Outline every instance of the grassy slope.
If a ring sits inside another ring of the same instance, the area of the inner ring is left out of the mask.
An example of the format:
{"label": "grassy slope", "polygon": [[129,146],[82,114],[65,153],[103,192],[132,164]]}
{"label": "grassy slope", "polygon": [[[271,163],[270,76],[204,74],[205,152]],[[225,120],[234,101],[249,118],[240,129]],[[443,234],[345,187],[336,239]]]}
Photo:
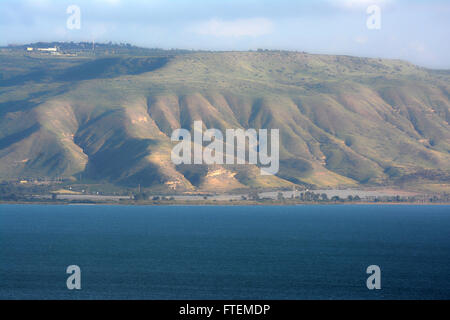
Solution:
{"label": "grassy slope", "polygon": [[[122,57],[107,61],[103,58],[97,60],[57,58],[32,59],[25,57],[1,56],[2,76],[0,91],[0,176],[4,178],[35,176],[71,176],[81,172],[96,180],[105,180],[128,185],[140,184],[160,188],[176,184],[179,189],[227,190],[246,186],[287,187],[294,183],[314,184],[320,186],[352,185],[358,183],[393,183],[406,175],[410,177],[425,170],[446,170],[450,169],[449,90],[449,73],[426,70],[401,61],[279,52],[229,52],[225,53],[198,53],[178,56],[163,61],[146,57]],[[240,167],[174,167],[170,161],[170,133],[177,128],[190,128],[194,120],[202,120],[208,128],[279,128],[281,135],[281,169],[278,177],[261,177],[256,168]],[[39,72],[44,66],[45,77]]]}

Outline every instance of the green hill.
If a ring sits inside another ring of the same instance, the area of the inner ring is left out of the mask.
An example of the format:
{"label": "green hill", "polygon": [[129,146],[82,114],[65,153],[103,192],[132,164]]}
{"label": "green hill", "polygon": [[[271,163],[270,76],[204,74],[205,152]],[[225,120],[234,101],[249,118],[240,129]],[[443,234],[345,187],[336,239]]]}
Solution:
{"label": "green hill", "polygon": [[[199,52],[161,55],[108,55],[75,57],[28,55],[20,51],[0,53],[0,179],[51,177],[83,177],[97,183],[105,182],[125,186],[140,186],[160,189],[225,191],[250,187],[279,188],[298,184],[322,187],[373,185],[448,184],[450,165],[450,72],[429,70],[401,61],[274,51],[266,52]],[[194,120],[201,120],[209,128],[280,128],[280,170],[278,176],[261,176],[256,166],[174,166],[170,160],[170,134],[177,128],[191,128]]]}

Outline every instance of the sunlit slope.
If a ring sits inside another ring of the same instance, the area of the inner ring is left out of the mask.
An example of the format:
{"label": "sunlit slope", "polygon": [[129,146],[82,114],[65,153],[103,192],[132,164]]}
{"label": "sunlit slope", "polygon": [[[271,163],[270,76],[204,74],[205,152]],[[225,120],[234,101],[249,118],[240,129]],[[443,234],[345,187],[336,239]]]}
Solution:
{"label": "sunlit slope", "polygon": [[[450,129],[449,73],[445,71],[431,71],[400,61],[281,52],[228,52],[224,53],[196,53],[157,59],[146,57],[117,57],[112,60],[53,58],[32,59],[22,56],[24,63],[16,67],[18,57],[0,56],[2,75],[0,91],[0,179],[23,177],[82,177],[95,181],[166,189],[224,191],[249,187],[279,188],[300,184],[322,186],[388,184],[409,181],[437,182],[446,183],[450,166]],[[260,176],[257,166],[174,166],[170,159],[170,134],[177,128],[191,129],[195,120],[202,120],[206,128],[216,128],[224,131],[229,128],[280,128],[280,172],[274,177]],[[38,71],[50,63],[53,71],[42,77]]]}

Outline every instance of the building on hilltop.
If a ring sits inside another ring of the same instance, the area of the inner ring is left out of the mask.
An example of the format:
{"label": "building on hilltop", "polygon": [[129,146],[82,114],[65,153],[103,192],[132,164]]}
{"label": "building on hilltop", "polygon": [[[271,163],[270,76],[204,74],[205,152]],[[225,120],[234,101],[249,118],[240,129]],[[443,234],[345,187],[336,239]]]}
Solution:
{"label": "building on hilltop", "polygon": [[57,47],[52,47],[54,48],[39,48],[36,50],[43,52],[58,52],[58,51]]}
{"label": "building on hilltop", "polygon": [[60,55],[59,48],[55,46],[56,47],[40,48],[28,47],[27,46],[26,51],[30,53],[35,52],[37,52],[43,54]]}

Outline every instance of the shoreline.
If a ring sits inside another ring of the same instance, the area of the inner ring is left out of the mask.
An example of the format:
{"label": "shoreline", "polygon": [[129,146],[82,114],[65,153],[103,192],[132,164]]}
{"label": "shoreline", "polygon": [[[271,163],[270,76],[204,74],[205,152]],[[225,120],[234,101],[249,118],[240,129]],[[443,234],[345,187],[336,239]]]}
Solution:
{"label": "shoreline", "polygon": [[296,203],[266,202],[268,203],[260,202],[239,202],[231,203],[228,201],[218,202],[192,203],[193,201],[174,203],[157,202],[153,203],[132,203],[94,202],[96,203],[82,202],[78,203],[74,202],[28,202],[20,201],[18,202],[0,202],[0,205],[18,205],[57,206],[135,206],[139,207],[146,206],[212,206],[210,207],[219,206],[227,206],[231,207],[238,206],[271,206],[278,207],[301,206],[309,206],[350,205],[366,205],[375,206],[379,205],[406,206],[418,206],[431,205],[450,206],[450,203],[446,202],[419,202],[415,203],[411,202],[367,202],[363,201],[359,202],[332,202],[326,203],[314,202]]}

